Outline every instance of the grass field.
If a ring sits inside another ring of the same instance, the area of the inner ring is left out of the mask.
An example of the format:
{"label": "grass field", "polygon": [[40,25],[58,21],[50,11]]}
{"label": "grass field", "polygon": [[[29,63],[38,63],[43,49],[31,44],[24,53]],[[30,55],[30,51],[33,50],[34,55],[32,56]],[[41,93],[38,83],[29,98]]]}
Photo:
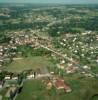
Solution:
{"label": "grass field", "polygon": [[[98,93],[98,84],[97,86],[98,80],[96,82],[96,79],[90,78],[75,79],[73,76],[73,79],[71,79],[72,77],[66,80],[66,82],[71,86],[72,90],[72,92],[70,93],[65,93],[64,91],[60,92],[54,88],[53,88],[50,90],[46,90],[44,83],[43,85],[42,82],[40,80],[36,80],[26,81],[24,84],[24,86],[22,92],[18,95],[16,100],[92,100],[91,97],[96,94]],[[96,100],[95,98],[94,100]]]}
{"label": "grass field", "polygon": [[[91,99],[93,95],[98,94],[98,79],[94,78],[86,77],[82,77],[82,76],[78,74],[73,74],[75,75],[67,76],[66,75],[65,79],[67,82],[71,87],[73,91],[71,92],[73,93],[67,94],[71,97],[70,98],[69,100],[74,100],[75,99],[76,100],[93,100]],[[73,99],[71,98],[75,98]]]}
{"label": "grass field", "polygon": [[56,93],[56,89],[52,88],[51,90],[47,90],[44,84],[39,80],[30,80],[32,81],[28,81],[24,83],[24,86],[22,92],[17,96],[16,100],[64,100],[64,98],[62,99],[58,99],[62,96],[60,96]]}
{"label": "grass field", "polygon": [[14,61],[3,69],[4,70],[12,72],[19,72],[30,69],[34,69],[42,67],[51,66],[53,66],[53,64],[49,59],[49,58],[42,56],[36,56],[34,57],[29,57],[17,60]]}
{"label": "grass field", "polygon": [[[5,97],[7,90],[8,89],[2,89],[4,90],[0,91],[0,96],[1,94],[3,98],[2,99],[3,100],[9,100]],[[0,100],[1,100],[1,99],[0,99]]]}
{"label": "grass field", "polygon": [[[28,81],[24,83],[24,86],[22,92],[17,96],[16,100],[35,100],[35,98],[38,98],[38,95],[41,95],[44,89],[44,87],[40,81],[32,80],[32,81]],[[39,100],[41,100],[40,98]],[[36,96],[37,96],[37,97]]]}

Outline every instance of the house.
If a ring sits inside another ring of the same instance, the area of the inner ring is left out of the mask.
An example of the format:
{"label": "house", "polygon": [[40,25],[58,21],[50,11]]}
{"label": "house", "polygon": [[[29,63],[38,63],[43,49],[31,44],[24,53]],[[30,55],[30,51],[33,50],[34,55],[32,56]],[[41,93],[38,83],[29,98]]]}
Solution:
{"label": "house", "polygon": [[3,56],[3,52],[0,52],[0,56]]}
{"label": "house", "polygon": [[88,73],[83,74],[87,77],[89,77],[93,78],[95,76],[89,73]]}
{"label": "house", "polygon": [[0,52],[3,52],[3,46],[0,46]]}
{"label": "house", "polygon": [[61,90],[59,89],[64,89],[66,93],[67,92],[71,92],[72,91],[70,87],[67,85],[63,79],[58,79],[54,81],[54,87],[55,85],[56,89]]}
{"label": "house", "polygon": [[88,69],[88,70],[92,69],[88,66],[86,65],[82,67],[84,68],[82,69]]}
{"label": "house", "polygon": [[18,80],[18,75],[12,75],[11,79],[14,80]]}
{"label": "house", "polygon": [[3,62],[4,61],[2,57],[0,60],[0,62]]}
{"label": "house", "polygon": [[53,84],[50,82],[48,82],[47,85],[47,89],[51,89]]}
{"label": "house", "polygon": [[54,73],[54,71],[52,71],[49,73],[53,75]]}
{"label": "house", "polygon": [[10,80],[11,78],[11,76],[10,75],[6,75],[4,79],[6,80]]}
{"label": "house", "polygon": [[98,59],[96,61],[98,64]]}
{"label": "house", "polygon": [[65,68],[65,70],[67,74],[72,73],[76,73],[74,72],[78,71],[78,67],[72,66],[67,66],[69,67]]}
{"label": "house", "polygon": [[29,74],[28,76],[27,74],[27,79],[31,79],[34,78],[34,74]]}
{"label": "house", "polygon": [[57,68],[62,69],[66,68],[65,67],[64,64],[57,64]]}
{"label": "house", "polygon": [[65,64],[65,60],[61,60],[60,63],[61,64]]}

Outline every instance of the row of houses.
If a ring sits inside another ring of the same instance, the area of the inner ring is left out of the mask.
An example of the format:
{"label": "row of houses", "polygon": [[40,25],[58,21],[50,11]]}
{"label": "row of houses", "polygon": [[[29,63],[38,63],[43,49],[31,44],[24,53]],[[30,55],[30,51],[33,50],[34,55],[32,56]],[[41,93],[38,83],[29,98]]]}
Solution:
{"label": "row of houses", "polygon": [[46,67],[42,68],[44,69],[40,68],[35,70],[28,70],[18,74],[18,73],[2,72],[1,71],[1,76],[0,77],[2,77],[1,81],[0,82],[0,87],[2,88],[3,87],[2,82],[13,81],[18,81],[20,78],[29,80],[30,79],[38,79],[46,77],[51,77],[51,75]]}
{"label": "row of houses", "polygon": [[[17,53],[14,52],[15,49],[16,51],[17,47],[13,45],[7,44],[2,44],[0,47],[0,66],[2,67],[5,63],[10,62],[10,61],[12,57],[13,56]],[[12,50],[12,51],[11,52],[11,50]]]}

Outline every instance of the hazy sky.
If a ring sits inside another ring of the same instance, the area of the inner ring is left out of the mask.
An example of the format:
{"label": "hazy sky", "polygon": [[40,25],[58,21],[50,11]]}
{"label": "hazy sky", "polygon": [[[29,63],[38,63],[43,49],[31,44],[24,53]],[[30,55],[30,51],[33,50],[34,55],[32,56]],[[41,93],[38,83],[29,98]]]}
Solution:
{"label": "hazy sky", "polygon": [[35,3],[68,3],[66,4],[73,3],[97,3],[98,5],[98,0],[0,0],[0,2],[12,2],[23,3],[27,2],[28,3],[32,3],[30,2]]}

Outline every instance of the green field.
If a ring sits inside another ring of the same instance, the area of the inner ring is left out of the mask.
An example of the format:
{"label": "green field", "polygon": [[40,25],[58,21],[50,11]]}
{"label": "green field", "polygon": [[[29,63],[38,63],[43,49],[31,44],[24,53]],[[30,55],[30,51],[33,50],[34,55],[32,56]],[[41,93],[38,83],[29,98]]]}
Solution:
{"label": "green field", "polygon": [[[31,80],[33,81],[26,81],[24,84],[24,86],[22,92],[17,96],[16,100],[36,100],[34,99],[39,97],[37,96],[41,96],[41,95],[43,92],[43,88],[44,88],[41,82],[39,81],[33,80],[35,81]],[[39,99],[37,100],[41,100],[43,99]],[[40,98],[41,98],[42,97],[40,97]]]}
{"label": "green field", "polygon": [[53,66],[53,64],[49,59],[49,58],[42,56],[36,56],[32,57],[29,57],[17,60],[14,61],[7,66],[3,68],[5,69],[2,69],[8,71],[13,72],[21,72],[25,70],[32,69],[36,69],[42,67]]}
{"label": "green field", "polygon": [[70,77],[68,81],[67,79],[67,83],[69,83],[72,89],[72,92],[70,93],[66,93],[63,91],[57,90],[54,88],[53,88],[50,90],[48,90],[46,89],[44,84],[39,80],[34,80],[26,81],[23,86],[24,86],[22,92],[17,96],[16,100],[92,100],[91,98],[94,94],[98,93],[98,88],[97,84],[98,80],[96,81],[95,79],[87,78],[89,79],[85,78],[77,80],[73,79],[74,80],[70,80]]}
{"label": "green field", "polygon": [[[26,81],[24,84],[24,86],[22,92],[17,96],[16,100],[64,100],[64,99],[64,97],[60,96],[60,94],[59,96],[57,92],[56,94],[56,89],[54,88],[50,89],[52,90],[47,90],[44,84],[39,80],[33,80],[29,81]],[[63,93],[63,96],[66,94],[64,93]],[[60,97],[62,97],[63,99],[60,99]]]}
{"label": "green field", "polygon": [[67,82],[71,87],[73,91],[71,91],[73,92],[67,95],[66,96],[66,97],[69,96],[69,100],[93,100],[92,97],[93,96],[96,94],[98,94],[98,79],[94,78],[87,77],[83,77],[83,75],[77,74],[71,74],[73,75],[66,76],[65,79]]}

